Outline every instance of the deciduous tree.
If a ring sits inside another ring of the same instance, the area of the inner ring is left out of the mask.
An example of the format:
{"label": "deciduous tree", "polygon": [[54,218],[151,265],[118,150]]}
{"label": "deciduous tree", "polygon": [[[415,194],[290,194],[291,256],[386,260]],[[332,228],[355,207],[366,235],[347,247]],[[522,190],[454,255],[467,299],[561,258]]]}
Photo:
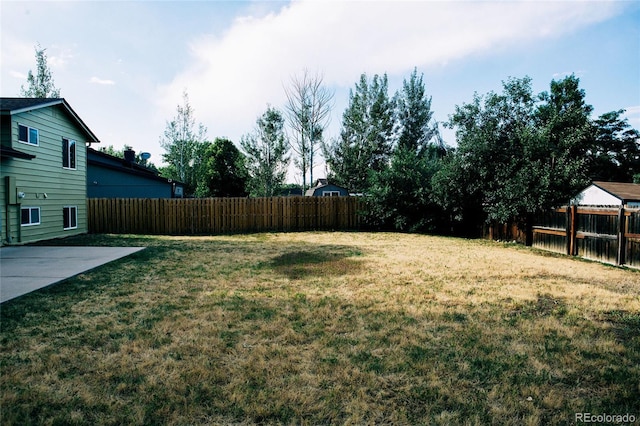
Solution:
{"label": "deciduous tree", "polygon": [[213,143],[205,142],[199,146],[199,157],[202,159],[197,168],[198,181],[196,195],[200,197],[244,197],[248,195],[247,189],[248,173],[246,167],[244,155],[239,151],[233,142],[225,138],[216,138]]}
{"label": "deciduous tree", "polygon": [[539,102],[535,112],[534,128],[538,133],[538,144],[533,148],[525,152],[525,158],[530,160],[528,164],[534,184],[533,191],[529,191],[530,200],[526,209],[532,213],[552,207],[568,203],[571,197],[581,190],[590,182],[588,166],[588,157],[594,143],[593,124],[591,120],[592,106],[586,103],[586,93],[579,85],[579,80],[574,74],[559,80],[551,80],[549,92],[542,92],[539,96]]}
{"label": "deciduous tree", "polygon": [[31,69],[30,71],[29,69],[27,78],[28,86],[26,89],[22,85],[20,95],[23,97],[40,98],[60,98],[60,90],[55,87],[51,71],[47,63],[46,49],[41,47],[39,43],[35,46],[36,68],[35,76]]}
{"label": "deciduous tree", "polygon": [[307,184],[307,171],[310,175],[310,181],[313,182],[313,170],[316,163],[316,157],[320,150],[322,145],[323,134],[329,123],[333,97],[333,93],[324,86],[322,75],[311,75],[305,69],[302,76],[293,76],[289,87],[285,87],[287,101],[285,109],[290,131],[290,145],[294,154],[294,163],[301,173],[302,177],[302,190],[305,191]]}
{"label": "deciduous tree", "polygon": [[201,123],[196,127],[194,115],[194,111],[189,102],[188,94],[185,89],[183,93],[183,104],[177,106],[177,114],[172,120],[167,122],[163,137],[160,138],[160,145],[166,151],[163,155],[164,160],[169,166],[163,169],[165,177],[178,180],[186,185],[186,193],[190,195],[194,193],[197,184],[196,179],[196,173],[199,159],[196,154],[199,146],[205,141],[206,135],[206,129]]}
{"label": "deciduous tree", "polygon": [[628,182],[633,182],[634,176],[640,174],[640,132],[631,127],[627,119],[622,117],[626,110],[618,110],[603,114],[594,121],[595,140],[593,149],[589,154],[589,168],[590,178],[594,180]]}
{"label": "deciduous tree", "polygon": [[[446,182],[448,177],[457,176],[456,188],[449,186],[450,192],[441,192],[438,197],[441,201],[447,198],[460,201],[466,197],[474,202],[471,208],[475,210],[480,206],[486,219],[498,221],[523,220],[539,211],[568,202],[571,197],[588,182],[586,163],[587,153],[592,143],[589,117],[592,107],[586,104],[584,91],[580,89],[577,78],[571,76],[559,81],[552,81],[549,92],[544,92],[537,96],[533,95],[530,77],[519,79],[511,78],[504,82],[502,94],[491,92],[483,96],[475,95],[471,103],[457,106],[448,123],[450,127],[455,128],[458,146],[455,155],[434,182]],[[459,217],[465,214],[457,211]]]}
{"label": "deciduous tree", "polygon": [[366,220],[373,226],[411,232],[442,232],[445,228],[446,218],[444,209],[436,203],[433,195],[432,178],[441,167],[441,155],[435,146],[429,145],[418,155],[406,148],[399,148],[394,152],[389,166],[377,173],[372,174],[370,187],[366,197],[370,210]]}

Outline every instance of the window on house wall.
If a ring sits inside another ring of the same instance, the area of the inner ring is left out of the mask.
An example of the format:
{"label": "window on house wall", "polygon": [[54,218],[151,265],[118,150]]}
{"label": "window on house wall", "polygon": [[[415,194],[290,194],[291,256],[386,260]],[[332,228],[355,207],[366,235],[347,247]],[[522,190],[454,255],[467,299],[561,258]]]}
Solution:
{"label": "window on house wall", "polygon": [[63,168],[70,169],[76,169],[76,141],[64,138],[63,139]]}
{"label": "window on house wall", "polygon": [[63,209],[63,213],[64,217],[63,221],[64,225],[63,226],[64,230],[73,229],[77,229],[77,206],[65,206]]}
{"label": "window on house wall", "polygon": [[340,192],[338,191],[323,191],[322,195],[325,196],[339,196],[340,194]]}
{"label": "window on house wall", "polygon": [[40,225],[40,207],[21,207],[21,225],[23,226]]}
{"label": "window on house wall", "polygon": [[18,128],[19,132],[18,137],[19,142],[25,143],[33,145],[39,145],[39,133],[38,129],[33,128],[23,125],[18,124]]}

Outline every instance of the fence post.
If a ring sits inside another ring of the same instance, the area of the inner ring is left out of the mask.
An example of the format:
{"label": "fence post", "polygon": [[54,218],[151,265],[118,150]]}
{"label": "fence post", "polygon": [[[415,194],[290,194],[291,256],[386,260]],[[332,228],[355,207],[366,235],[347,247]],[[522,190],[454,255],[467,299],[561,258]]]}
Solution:
{"label": "fence post", "polygon": [[571,222],[572,224],[571,218],[571,214],[572,206],[568,205],[566,208],[566,253],[567,255],[571,255],[571,244],[572,246],[571,237]]}
{"label": "fence post", "polygon": [[572,205],[568,207],[568,222],[567,226],[568,234],[568,255],[573,256],[577,255],[576,250],[577,224],[577,205]]}
{"label": "fence post", "polygon": [[626,219],[624,206],[621,206],[618,213],[618,240],[617,265],[623,265],[625,262],[626,240],[625,237],[625,223]]}

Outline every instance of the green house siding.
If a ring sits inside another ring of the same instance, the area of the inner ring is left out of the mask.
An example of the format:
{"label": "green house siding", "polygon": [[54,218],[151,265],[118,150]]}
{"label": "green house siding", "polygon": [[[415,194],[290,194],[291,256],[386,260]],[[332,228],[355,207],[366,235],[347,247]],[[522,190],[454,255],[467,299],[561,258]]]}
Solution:
{"label": "green house siding", "polygon": [[[86,145],[87,135],[65,111],[60,104],[11,115],[10,121],[11,145],[14,149],[36,156],[30,160],[15,158],[2,158],[2,178],[0,194],[2,203],[2,243],[25,243],[68,236],[87,232],[86,183]],[[63,168],[63,138],[76,141],[76,168],[72,170]],[[18,141],[18,129],[19,123],[39,130],[39,142],[37,146]],[[21,226],[21,208],[36,207],[40,209],[40,224]],[[77,208],[77,228],[64,230],[64,208],[69,206]],[[6,176],[15,178],[16,193],[24,193],[24,197],[16,199],[17,205],[10,204]],[[3,129],[3,145],[5,142],[6,129]]]}

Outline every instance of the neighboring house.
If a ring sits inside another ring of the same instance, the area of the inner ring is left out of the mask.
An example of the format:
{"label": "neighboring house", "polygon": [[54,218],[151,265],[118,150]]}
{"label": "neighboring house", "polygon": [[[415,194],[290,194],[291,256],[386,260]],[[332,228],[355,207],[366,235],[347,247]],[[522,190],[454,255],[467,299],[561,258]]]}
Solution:
{"label": "neighboring house", "polygon": [[603,206],[617,206],[640,207],[640,184],[613,182],[608,182],[594,181],[591,185],[582,191],[572,200],[572,204],[580,205]]}
{"label": "neighboring house", "polygon": [[157,171],[135,163],[135,151],[129,149],[124,152],[125,158],[119,158],[90,148],[88,149],[87,194],[88,198],[170,198],[183,196],[183,184],[159,176]]}
{"label": "neighboring house", "polygon": [[86,186],[86,156],[87,144],[99,143],[99,140],[63,98],[0,98],[1,181],[0,186],[0,240],[2,244],[17,244],[68,236],[87,232]]}
{"label": "neighboring house", "polygon": [[348,196],[349,194],[347,189],[333,184],[328,183],[327,179],[318,179],[315,186],[308,189],[305,194],[307,196]]}

